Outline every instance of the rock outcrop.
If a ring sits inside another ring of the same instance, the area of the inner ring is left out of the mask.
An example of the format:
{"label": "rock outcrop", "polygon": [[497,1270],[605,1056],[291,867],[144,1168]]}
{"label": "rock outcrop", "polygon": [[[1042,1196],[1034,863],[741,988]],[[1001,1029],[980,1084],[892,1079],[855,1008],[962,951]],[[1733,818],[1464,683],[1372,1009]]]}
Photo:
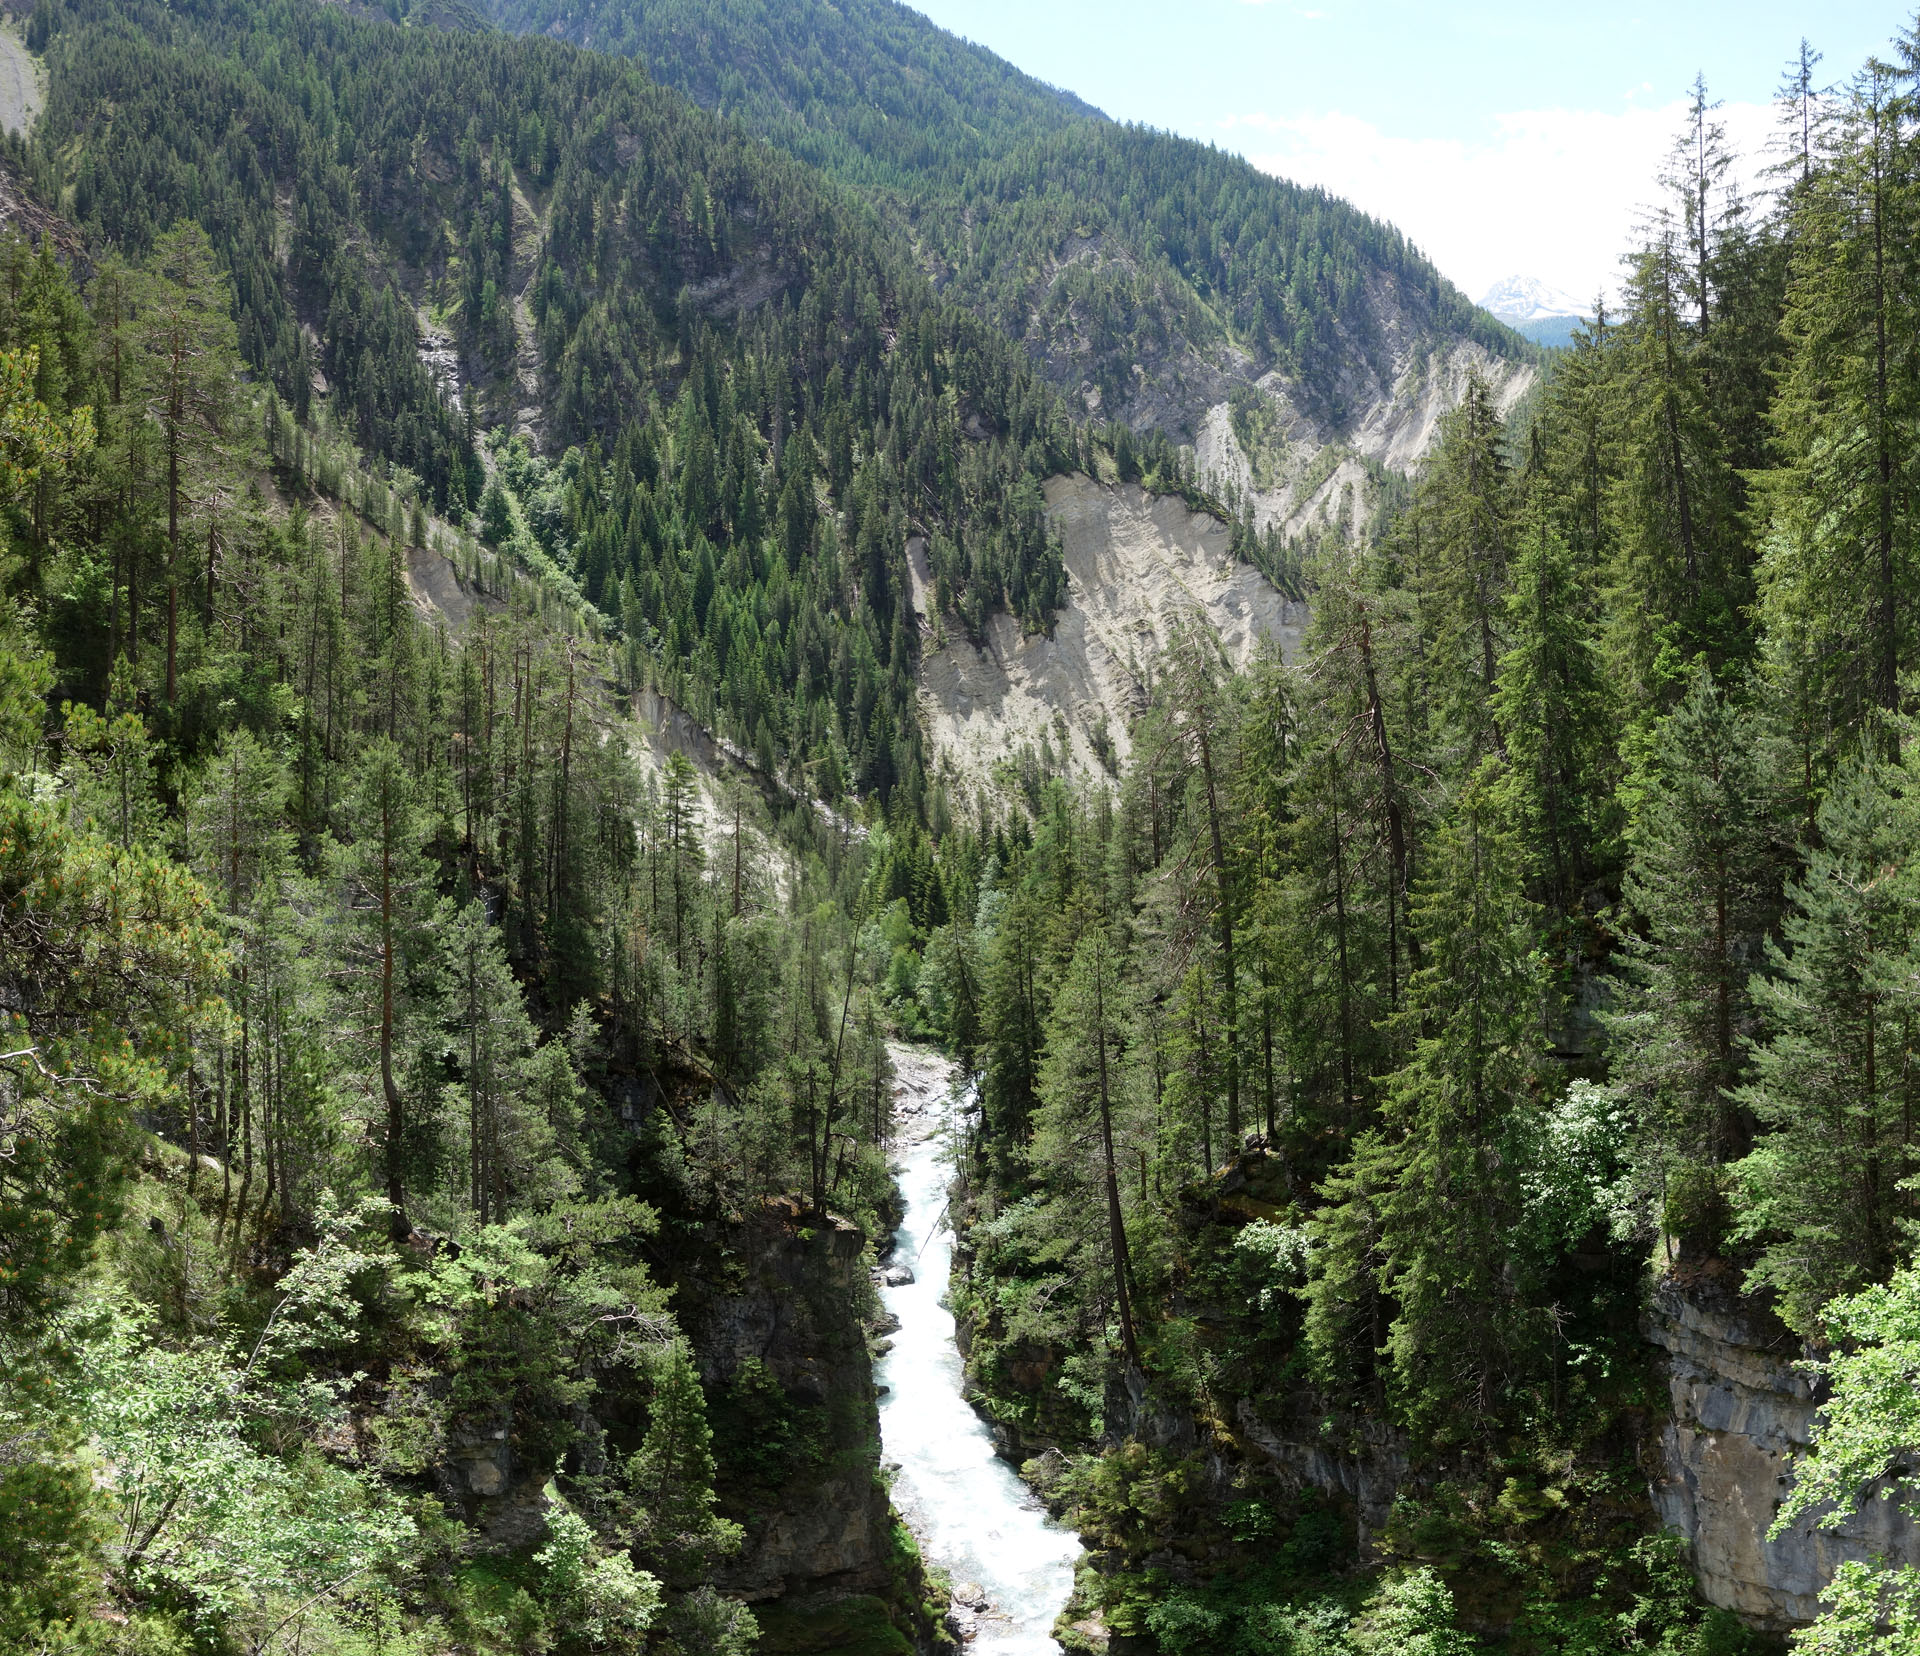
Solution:
{"label": "rock outcrop", "polygon": [[692,1340],[710,1396],[728,1389],[749,1363],[758,1364],[824,1434],[816,1467],[747,1519],[747,1546],[723,1573],[723,1589],[750,1602],[823,1594],[887,1594],[892,1583],[890,1507],[878,1474],[878,1415],[868,1348],[858,1309],[867,1295],[864,1234],[845,1220],[804,1211],[797,1200],[771,1200],[725,1241],[735,1265],[724,1280],[681,1281],[675,1307]]}
{"label": "rock outcrop", "polygon": [[1670,1277],[1656,1289],[1645,1323],[1646,1335],[1670,1354],[1671,1413],[1661,1433],[1653,1502],[1661,1522],[1690,1541],[1700,1591],[1707,1602],[1735,1612],[1753,1626],[1778,1631],[1805,1624],[1819,1614],[1818,1596],[1842,1562],[1880,1557],[1920,1565],[1920,1531],[1895,1501],[1873,1497],[1836,1530],[1821,1529],[1804,1519],[1775,1540],[1767,1534],[1793,1483],[1792,1458],[1808,1446],[1819,1399],[1795,1362],[1802,1354],[1798,1341],[1762,1309],[1703,1278],[1683,1284]]}
{"label": "rock outcrop", "polygon": [[[1175,497],[1152,495],[1135,485],[1108,485],[1076,474],[1048,481],[1047,515],[1062,539],[1069,590],[1050,633],[1028,635],[1004,612],[991,618],[981,646],[955,640],[925,654],[919,679],[921,709],[937,769],[974,788],[1002,786],[995,769],[1027,747],[1052,753],[1055,769],[1083,775],[1119,774],[1131,751],[1129,723],[1145,704],[1147,689],[1180,616],[1198,616],[1212,629],[1235,667],[1245,667],[1265,642],[1292,656],[1309,621],[1305,604],[1285,596],[1254,568],[1233,558],[1227,526]],[[915,598],[926,615],[925,579],[915,576]]]}
{"label": "rock outcrop", "polygon": [[527,1456],[518,1445],[513,1409],[503,1406],[493,1419],[472,1422],[449,1432],[434,1477],[441,1498],[478,1534],[480,1547],[493,1552],[521,1552],[539,1543],[546,1535],[551,1505],[546,1489],[555,1469],[538,1456]]}
{"label": "rock outcrop", "polygon": [[1360,352],[1352,357],[1338,397],[1338,413],[1303,400],[1298,387],[1278,373],[1269,373],[1208,410],[1197,432],[1194,449],[1201,474],[1215,486],[1234,489],[1250,500],[1258,527],[1278,526],[1288,536],[1298,535],[1350,509],[1354,528],[1364,528],[1376,504],[1377,485],[1369,467],[1409,476],[1430,451],[1443,416],[1461,403],[1473,375],[1488,384],[1496,407],[1504,416],[1534,384],[1532,366],[1496,357],[1477,344],[1437,339],[1416,331],[1398,330],[1381,369]]}

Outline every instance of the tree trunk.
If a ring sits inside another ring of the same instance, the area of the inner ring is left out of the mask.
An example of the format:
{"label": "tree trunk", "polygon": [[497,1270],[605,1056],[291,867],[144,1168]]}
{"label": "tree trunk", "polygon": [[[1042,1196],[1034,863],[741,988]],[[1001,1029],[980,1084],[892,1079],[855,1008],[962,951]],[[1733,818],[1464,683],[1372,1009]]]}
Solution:
{"label": "tree trunk", "polygon": [[403,1161],[406,1120],[404,1101],[393,1077],[394,992],[393,851],[394,831],[390,777],[383,777],[381,807],[381,1000],[379,1046],[381,1080],[387,1114],[385,1150],[387,1197],[393,1211],[390,1222],[395,1236],[404,1238],[411,1229],[405,1216]]}
{"label": "tree trunk", "polygon": [[1104,973],[1096,963],[1095,978],[1096,1006],[1096,1045],[1098,1068],[1100,1113],[1106,1196],[1115,1281],[1116,1301],[1127,1360],[1135,1371],[1141,1367],[1128,1286],[1130,1262],[1120,1201],[1112,1127],[1104,1002]]}

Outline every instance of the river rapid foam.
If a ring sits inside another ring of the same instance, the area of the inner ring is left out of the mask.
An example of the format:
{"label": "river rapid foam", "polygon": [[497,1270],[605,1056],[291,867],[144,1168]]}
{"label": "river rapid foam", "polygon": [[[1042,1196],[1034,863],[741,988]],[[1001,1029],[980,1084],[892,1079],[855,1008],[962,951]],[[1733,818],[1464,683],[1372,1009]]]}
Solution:
{"label": "river rapid foam", "polygon": [[883,1304],[900,1321],[891,1348],[877,1365],[883,1456],[896,1470],[893,1498],[930,1563],[947,1571],[955,1584],[957,1622],[978,1656],[1060,1656],[1049,1629],[1071,1594],[1079,1539],[1050,1520],[1035,1495],[996,1453],[986,1426],[962,1397],[962,1361],[945,1301],[951,1262],[951,1237],[945,1213],[955,1072],[951,1063],[922,1050],[895,1045],[896,1173],[907,1208],[888,1264],[911,1271],[913,1281],[881,1288]]}

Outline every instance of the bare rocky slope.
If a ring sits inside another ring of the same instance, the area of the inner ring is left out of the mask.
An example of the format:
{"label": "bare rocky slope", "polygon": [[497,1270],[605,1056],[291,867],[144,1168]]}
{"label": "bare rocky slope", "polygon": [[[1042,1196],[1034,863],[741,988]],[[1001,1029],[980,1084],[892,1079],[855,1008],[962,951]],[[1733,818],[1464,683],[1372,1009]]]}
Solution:
{"label": "bare rocky slope", "polygon": [[[982,644],[930,637],[919,676],[920,705],[937,772],[970,791],[1006,787],[1024,748],[1053,756],[1052,769],[1080,775],[1118,774],[1130,753],[1129,722],[1143,707],[1149,680],[1182,615],[1198,616],[1213,630],[1232,664],[1245,667],[1264,644],[1295,653],[1307,619],[1306,605],[1282,595],[1259,571],[1232,558],[1226,525],[1176,498],[1152,495],[1135,485],[1112,486],[1078,475],[1051,479],[1047,488],[1048,515],[1063,540],[1068,596],[1049,633],[1027,634],[1004,612],[991,618]],[[933,628],[923,556],[918,545],[909,549],[922,625]]]}
{"label": "bare rocky slope", "polygon": [[1485,380],[1502,415],[1510,411],[1536,382],[1533,366],[1500,358],[1473,342],[1446,342],[1413,328],[1400,329],[1380,367],[1357,353],[1342,389],[1343,419],[1314,413],[1291,381],[1271,372],[1210,407],[1201,419],[1194,446],[1201,475],[1212,487],[1250,499],[1258,528],[1276,525],[1294,537],[1346,518],[1357,530],[1365,527],[1378,507],[1382,473],[1410,476],[1432,445],[1442,416],[1460,403],[1472,376]]}

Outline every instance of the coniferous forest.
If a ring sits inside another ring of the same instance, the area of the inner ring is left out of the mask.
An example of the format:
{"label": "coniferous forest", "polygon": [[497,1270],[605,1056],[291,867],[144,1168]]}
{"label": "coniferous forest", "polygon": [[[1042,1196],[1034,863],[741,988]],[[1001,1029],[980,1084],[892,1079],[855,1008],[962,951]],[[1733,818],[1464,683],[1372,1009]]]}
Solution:
{"label": "coniferous forest", "polygon": [[[284,0],[42,0],[10,21],[45,95],[31,130],[0,141],[0,1611],[0,1652],[271,1656],[897,1656],[959,1648],[953,1582],[894,1508],[872,1370],[891,1330],[877,1291],[901,1209],[890,1085],[902,1042],[943,1053],[960,1075],[947,1217],[969,1400],[1084,1555],[1055,1631],[1064,1651],[1177,1656],[1741,1656],[1920,1652],[1920,858],[1920,24],[1836,79],[1806,46],[1785,74],[1765,186],[1748,193],[1703,84],[1623,273],[1621,306],[1546,353],[1476,311],[1393,229],[1201,146],[1113,122],[893,7],[701,3],[388,9]],[[1046,485],[1065,476],[1218,516],[1230,549],[1311,611],[1302,648],[1236,669],[1197,612],[1141,684],[1125,759],[1094,773],[1026,748],[970,787],[930,739],[918,671],[939,647],[1050,633],[1074,597]],[[1348,354],[1390,359],[1365,297],[1387,285],[1431,333],[1532,384],[1511,404],[1476,372],[1411,476],[1292,535],[1199,465],[1180,423],[1108,420],[1145,361],[1230,343],[1334,418]],[[1661,1500],[1680,1393],[1679,1328],[1707,1391],[1715,1339],[1800,1385],[1813,1425],[1686,1535]],[[1826,1560],[1782,1616],[1715,1587],[1727,1530]],[[1077,236],[1122,252],[1057,281],[1056,255]]]}

